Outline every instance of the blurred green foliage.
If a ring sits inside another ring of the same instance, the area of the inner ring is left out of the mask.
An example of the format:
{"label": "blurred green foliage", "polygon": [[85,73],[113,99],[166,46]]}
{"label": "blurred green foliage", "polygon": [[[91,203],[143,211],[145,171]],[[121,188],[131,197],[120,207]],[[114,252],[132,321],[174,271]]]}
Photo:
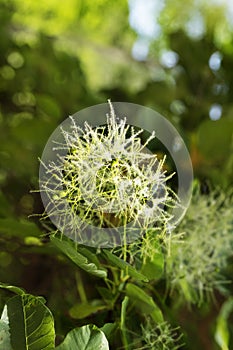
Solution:
{"label": "blurred green foliage", "polygon": [[[74,325],[74,320],[66,321],[64,314],[74,304],[77,297],[76,281],[70,265],[65,264],[62,257],[56,258],[53,248],[47,243],[46,228],[41,226],[36,218],[27,219],[30,214],[43,212],[39,194],[29,192],[38,188],[38,160],[50,134],[67,116],[91,105],[104,102],[108,99],[136,103],[155,109],[171,121],[183,137],[190,151],[195,175],[203,184],[203,188],[221,186],[227,192],[232,185],[233,177],[233,27],[227,15],[225,3],[189,0],[185,2],[166,0],[159,18],[160,36],[151,41],[148,57],[140,62],[132,57],[131,51],[138,34],[133,31],[128,22],[129,11],[127,1],[121,0],[114,2],[107,0],[68,0],[65,4],[56,0],[34,2],[30,0],[0,0],[0,145],[0,280],[25,287],[32,293],[45,295],[55,312],[58,334]],[[201,16],[204,30],[199,36],[192,36],[188,30],[190,21],[196,16]],[[176,53],[177,63],[169,67],[162,63],[161,56],[168,51]],[[209,114],[212,106],[218,106],[221,112],[219,120],[211,120]],[[217,70],[210,67],[210,59],[216,52],[221,62]],[[91,281],[85,281],[91,298]]]}

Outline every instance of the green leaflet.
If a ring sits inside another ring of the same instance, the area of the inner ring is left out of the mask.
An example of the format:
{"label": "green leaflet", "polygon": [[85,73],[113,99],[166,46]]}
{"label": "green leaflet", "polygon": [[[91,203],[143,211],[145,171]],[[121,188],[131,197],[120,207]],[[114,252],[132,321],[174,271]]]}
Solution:
{"label": "green leaflet", "polygon": [[126,262],[110,252],[109,250],[105,249],[103,249],[103,254],[105,257],[109,262],[111,264],[114,266],[116,266],[124,271],[130,276],[140,281],[148,282],[148,280],[146,276],[139,272],[132,266]]}
{"label": "green leaflet", "polygon": [[[97,277],[104,278],[108,277],[107,276],[107,272],[106,270],[102,268],[97,266],[94,262],[90,261],[87,257],[79,253],[74,246],[74,243],[70,241],[57,238],[55,236],[51,236],[50,238],[51,242],[67,256],[78,266],[82,269],[91,274]],[[91,254],[93,255],[91,252],[88,257],[90,258]],[[86,254],[86,248],[85,252]]]}
{"label": "green leaflet", "polygon": [[229,350],[229,344],[230,334],[228,324],[228,318],[233,310],[233,297],[230,297],[223,305],[220,311],[219,315],[217,319],[217,322],[215,334],[215,339],[218,345],[220,346],[221,350]]}
{"label": "green leaflet", "polygon": [[158,244],[158,246],[157,249],[152,259],[150,257],[146,257],[145,261],[143,263],[141,268],[141,272],[150,280],[154,280],[153,279],[157,280],[161,278],[163,274],[164,270],[164,256],[162,252],[161,253],[161,249]]}
{"label": "green leaflet", "polygon": [[75,319],[80,319],[85,318],[95,313],[100,311],[105,310],[109,307],[105,305],[99,303],[102,302],[97,300],[95,305],[90,302],[82,303],[78,303],[74,304],[72,308],[69,311],[70,316]]}
{"label": "green leaflet", "polygon": [[53,317],[49,309],[45,306],[40,297],[35,297],[29,294],[24,294],[22,295],[18,295],[8,300],[6,305],[8,314],[11,338],[11,343],[13,350],[50,350],[54,349],[55,343],[55,339],[54,322]]}
{"label": "green leaflet", "polygon": [[139,310],[144,314],[150,315],[156,323],[160,323],[164,321],[162,313],[158,306],[155,303],[152,297],[150,296],[140,288],[132,283],[128,283],[126,287],[126,294]]}
{"label": "green leaflet", "polygon": [[104,333],[94,325],[87,325],[80,328],[73,329],[73,330],[68,333],[63,343],[56,347],[57,350],[69,350],[73,349],[82,350],[109,350],[108,342],[106,337]]}
{"label": "green leaflet", "polygon": [[117,324],[115,323],[105,323],[107,324],[103,324],[105,325],[99,329],[104,333],[108,340],[110,338],[116,329],[117,328]]}
{"label": "green leaflet", "polygon": [[77,251],[84,256],[91,262],[93,263],[98,267],[100,267],[100,263],[98,259],[96,254],[95,254],[89,249],[83,246],[79,245],[77,247]]}

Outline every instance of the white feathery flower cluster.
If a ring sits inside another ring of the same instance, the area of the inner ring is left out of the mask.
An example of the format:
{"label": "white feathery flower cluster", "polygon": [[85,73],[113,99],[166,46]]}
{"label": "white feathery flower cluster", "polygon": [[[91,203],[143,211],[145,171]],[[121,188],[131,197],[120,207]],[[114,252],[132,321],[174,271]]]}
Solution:
{"label": "white feathery flower cluster", "polygon": [[[82,129],[76,122],[74,118],[70,116],[70,127],[68,131],[61,128],[64,141],[54,147],[53,151],[58,153],[57,161],[46,165],[46,181],[42,182],[41,189],[49,198],[49,203],[46,209],[48,216],[57,217],[58,227],[69,231],[71,237],[83,244],[95,245],[109,239],[109,229],[114,228],[113,235],[122,228],[125,236],[127,225],[130,225],[127,241],[131,240],[130,235],[136,229],[141,231],[146,229],[151,225],[164,225],[170,220],[172,216],[167,209],[174,206],[177,201],[175,194],[170,190],[166,183],[174,174],[167,175],[164,166],[165,159],[159,160],[156,155],[147,150],[147,145],[155,136],[154,132],[143,145],[140,136],[144,130],[135,131],[134,127],[127,124],[126,119],[118,119],[110,102],[110,113],[107,117],[106,125],[93,128],[87,122]],[[65,154],[59,155],[60,150]],[[117,240],[116,245],[122,244]],[[96,228],[100,228],[99,232]]]}
{"label": "white feathery flower cluster", "polygon": [[191,204],[183,221],[179,227],[179,231],[185,233],[176,241],[172,239],[170,250],[170,254],[167,259],[167,278],[172,289],[176,289],[188,302],[197,303],[201,303],[217,288],[222,288],[227,281],[222,272],[227,265],[227,260],[233,253],[233,231],[232,208],[232,200],[230,195],[227,199],[225,193],[211,193],[207,195],[201,195],[198,190],[193,196]]}
{"label": "white feathery flower cluster", "polygon": [[164,322],[155,324],[149,319],[147,319],[145,325],[141,325],[142,331],[142,338],[145,344],[146,345],[136,348],[139,350],[176,350],[180,349],[185,344],[181,344],[181,340],[183,336],[182,333],[179,333],[179,328],[173,328],[168,322]]}

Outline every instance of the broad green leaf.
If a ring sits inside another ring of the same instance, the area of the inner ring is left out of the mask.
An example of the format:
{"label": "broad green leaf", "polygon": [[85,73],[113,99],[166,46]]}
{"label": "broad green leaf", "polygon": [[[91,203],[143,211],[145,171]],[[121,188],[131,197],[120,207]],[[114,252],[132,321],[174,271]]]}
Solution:
{"label": "broad green leaf", "polygon": [[19,295],[21,295],[25,294],[25,291],[22,289],[18,287],[6,284],[7,283],[0,283],[0,288],[6,289],[10,291]]}
{"label": "broad green leaf", "polygon": [[24,294],[22,295],[18,295],[8,300],[7,305],[11,338],[11,343],[14,350],[50,350],[54,349],[55,339],[54,323],[52,314],[42,301],[42,299],[28,294]]}
{"label": "broad green leaf", "polygon": [[101,278],[105,278],[107,277],[107,273],[105,269],[101,268],[100,268],[94,263],[89,261],[88,258],[78,252],[74,246],[74,243],[70,241],[64,240],[59,239],[54,236],[50,237],[52,243],[59,249],[67,256],[78,266],[82,269],[89,273],[93,275]]}
{"label": "broad green leaf", "polygon": [[103,249],[103,254],[110,264],[119,268],[126,272],[128,275],[136,279],[141,281],[148,282],[148,278],[146,276],[139,272],[132,266],[126,262],[110,252],[109,250],[105,249]]}
{"label": "broad green leaf", "polygon": [[135,305],[143,314],[147,314],[151,316],[155,322],[159,323],[163,322],[163,316],[161,311],[157,305],[155,303],[152,297],[149,295],[142,289],[135,285],[130,283],[128,283],[126,287],[126,294]]}
{"label": "broad green leaf", "polygon": [[78,303],[73,306],[69,311],[70,316],[75,319],[82,319],[91,315],[99,311],[101,311],[107,309],[107,306],[102,304],[96,303],[98,304],[92,304],[89,302],[84,303]]}
{"label": "broad green leaf", "polygon": [[94,325],[87,325],[80,328],[78,328],[74,329],[68,333],[63,343],[56,347],[57,350],[71,350],[75,349],[80,350],[109,350],[108,342],[106,337],[104,333]]}
{"label": "broad green leaf", "polygon": [[217,322],[215,334],[215,339],[217,343],[221,348],[221,350],[229,350],[229,344],[230,334],[228,324],[228,318],[230,314],[233,310],[233,297],[231,297],[224,303],[220,311],[219,315],[217,319]]}

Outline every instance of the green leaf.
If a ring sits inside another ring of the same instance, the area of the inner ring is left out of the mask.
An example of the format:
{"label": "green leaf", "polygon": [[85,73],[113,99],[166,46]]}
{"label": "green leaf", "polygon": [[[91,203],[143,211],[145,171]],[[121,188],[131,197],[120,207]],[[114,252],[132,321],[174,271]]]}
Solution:
{"label": "green leaf", "polygon": [[108,340],[112,334],[117,327],[117,324],[115,323],[107,323],[102,327],[100,329],[103,333],[104,331],[104,333]]}
{"label": "green leaf", "polygon": [[230,314],[233,310],[233,297],[231,297],[224,303],[220,311],[219,315],[217,319],[217,322],[215,334],[215,339],[217,343],[221,348],[223,350],[229,350],[229,339],[230,337],[228,325],[228,318]]}
{"label": "green leaf", "polygon": [[94,263],[89,261],[88,258],[78,252],[74,246],[74,243],[70,241],[66,240],[59,239],[54,236],[50,237],[51,242],[67,256],[78,266],[82,269],[91,274],[97,277],[103,278],[107,278],[107,273],[105,269],[99,267]]}
{"label": "green leaf", "polygon": [[80,253],[86,257],[89,261],[94,263],[96,266],[100,267],[100,263],[96,255],[97,254],[92,253],[88,248],[78,245],[77,250]]}
{"label": "green leaf", "polygon": [[151,315],[151,316],[156,323],[162,323],[163,321],[163,316],[161,311],[157,305],[155,303],[152,297],[147,294],[144,290],[133,284],[129,283],[128,283],[126,287],[126,294],[140,311],[144,314]]}
{"label": "green leaf", "polygon": [[19,295],[21,295],[25,294],[25,291],[22,289],[18,287],[10,285],[4,283],[0,283],[0,288],[6,289],[10,291]]}
{"label": "green leaf", "polygon": [[69,311],[70,316],[75,319],[80,319],[85,318],[99,311],[101,311],[107,309],[107,306],[102,304],[92,304],[89,302],[85,302],[87,303],[78,303],[73,306]]}
{"label": "green leaf", "polygon": [[54,324],[53,317],[49,309],[44,304],[41,298],[35,297],[29,294],[24,294],[22,295],[18,295],[8,300],[7,307],[11,338],[11,343],[14,350],[50,350],[54,349],[55,339]]}
{"label": "green leaf", "polygon": [[108,342],[106,337],[104,333],[94,325],[87,325],[80,328],[73,329],[73,330],[69,332],[65,339],[63,343],[59,345],[56,349],[61,350],[69,350],[73,349],[82,350],[109,350]]}
{"label": "green leaf", "polygon": [[156,279],[157,280],[162,277],[164,269],[164,256],[159,247],[158,248],[153,256],[153,258],[146,257],[146,258],[142,265],[141,272],[150,280]]}
{"label": "green leaf", "polygon": [[132,266],[126,262],[110,252],[109,250],[105,249],[103,249],[103,254],[110,264],[119,268],[124,271],[130,276],[140,281],[148,282],[148,278],[146,276],[139,272]]}

